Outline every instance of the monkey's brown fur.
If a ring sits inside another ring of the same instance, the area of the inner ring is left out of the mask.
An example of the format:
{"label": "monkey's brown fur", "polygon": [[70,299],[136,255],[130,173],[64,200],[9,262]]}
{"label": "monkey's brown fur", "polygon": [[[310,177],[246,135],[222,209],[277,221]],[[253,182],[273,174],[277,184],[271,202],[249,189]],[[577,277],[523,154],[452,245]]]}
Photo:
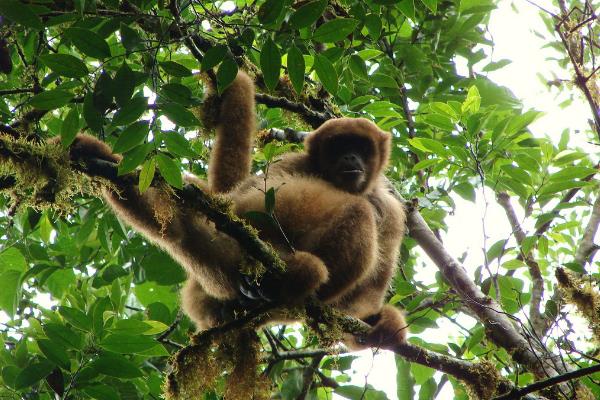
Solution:
{"label": "monkey's brown fur", "polygon": [[[310,294],[348,314],[369,322],[374,328],[360,344],[352,340],[346,341],[353,347],[378,346],[391,348],[406,340],[406,325],[403,315],[397,308],[382,303],[396,269],[399,247],[405,232],[405,215],[402,205],[389,193],[382,175],[390,153],[390,136],[368,120],[344,118],[328,121],[307,137],[306,152],[285,155],[282,160],[271,165],[266,181],[266,188],[277,188],[275,213],[283,231],[293,246],[292,251],[277,228],[257,224],[261,238],[271,243],[287,264],[284,279],[268,286],[273,297],[284,302],[298,301]],[[119,195],[105,190],[105,197],[119,217],[165,250],[185,268],[189,277],[182,291],[182,307],[202,331],[222,322],[221,311],[225,302],[239,298],[240,265],[244,264],[243,251],[236,241],[216,230],[203,216],[185,209],[174,210],[173,216],[166,227],[162,227],[155,215],[163,200],[160,192],[152,187],[140,196],[137,187],[121,187]],[[217,139],[211,155],[208,184],[194,177],[187,180],[215,193],[223,193],[232,200],[236,214],[242,216],[249,211],[264,211],[264,176],[250,176],[251,152],[254,128],[254,85],[245,74],[241,73],[222,96],[217,128]],[[359,190],[349,191],[338,188],[325,178],[333,169],[334,155],[324,153],[324,144],[329,138],[338,136],[366,138],[371,149],[365,164],[365,182]],[[120,160],[107,146],[90,136],[80,135],[72,146],[71,155],[84,153],[116,162]]]}

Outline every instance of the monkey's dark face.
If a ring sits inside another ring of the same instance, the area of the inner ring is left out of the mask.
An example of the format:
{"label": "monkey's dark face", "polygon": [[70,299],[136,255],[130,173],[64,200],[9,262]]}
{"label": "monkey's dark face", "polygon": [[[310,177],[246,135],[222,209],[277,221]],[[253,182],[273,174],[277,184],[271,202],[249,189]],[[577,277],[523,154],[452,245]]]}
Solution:
{"label": "monkey's dark face", "polygon": [[367,138],[349,134],[347,135],[337,135],[325,140],[320,152],[320,161],[321,173],[324,178],[340,189],[353,193],[358,193],[363,192],[372,176],[373,163],[369,162],[374,158],[375,149],[372,141]]}

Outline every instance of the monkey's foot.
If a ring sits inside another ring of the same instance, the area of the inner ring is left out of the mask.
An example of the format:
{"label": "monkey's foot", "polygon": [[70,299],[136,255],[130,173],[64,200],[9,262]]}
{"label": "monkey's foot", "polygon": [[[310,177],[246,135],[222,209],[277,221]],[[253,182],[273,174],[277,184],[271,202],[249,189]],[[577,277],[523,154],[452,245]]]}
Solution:
{"label": "monkey's foot", "polygon": [[365,318],[365,322],[372,326],[372,329],[365,335],[346,338],[345,343],[352,349],[357,350],[370,347],[375,348],[380,348],[392,350],[397,346],[406,342],[408,327],[402,311],[391,305],[384,305],[380,313]]}

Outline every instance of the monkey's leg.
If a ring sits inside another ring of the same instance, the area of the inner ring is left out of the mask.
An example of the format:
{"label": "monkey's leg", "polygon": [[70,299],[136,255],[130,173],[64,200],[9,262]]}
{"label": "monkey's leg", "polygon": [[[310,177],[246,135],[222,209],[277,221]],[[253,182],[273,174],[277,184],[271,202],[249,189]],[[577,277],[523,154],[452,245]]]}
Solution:
{"label": "monkey's leg", "polygon": [[191,320],[195,323],[198,330],[205,330],[221,324],[227,320],[227,303],[209,296],[198,282],[193,278],[189,277],[181,291],[181,302],[183,311],[189,316]]}
{"label": "monkey's leg", "polygon": [[358,337],[352,335],[348,335],[343,339],[347,346],[354,350],[358,350],[370,347],[388,349],[392,350],[397,346],[406,342],[408,327],[402,311],[391,305],[384,305],[380,312],[365,319],[368,324],[372,325],[372,329],[364,336]]}

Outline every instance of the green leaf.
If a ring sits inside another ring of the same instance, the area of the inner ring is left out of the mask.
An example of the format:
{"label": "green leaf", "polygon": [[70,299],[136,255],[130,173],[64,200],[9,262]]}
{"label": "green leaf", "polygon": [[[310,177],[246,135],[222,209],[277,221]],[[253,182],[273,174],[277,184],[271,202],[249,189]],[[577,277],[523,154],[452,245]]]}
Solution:
{"label": "green leaf", "polygon": [[107,42],[102,37],[92,30],[80,28],[72,27],[64,32],[66,37],[70,39],[77,48],[83,53],[88,56],[99,59],[107,58],[111,56],[110,48]]}
{"label": "green leaf", "polygon": [[511,118],[509,123],[506,129],[506,134],[510,135],[514,134],[522,130],[530,124],[543,113],[533,110],[531,110],[515,117]]}
{"label": "green leaf", "polygon": [[30,99],[29,104],[33,107],[40,110],[50,110],[64,106],[69,103],[74,96],[73,93],[60,89],[55,89],[40,93],[36,95]]}
{"label": "green leaf", "polygon": [[397,4],[398,9],[409,19],[413,21],[415,21],[416,17],[415,9],[414,0],[403,0]]}
{"label": "green leaf", "polygon": [[20,297],[21,283],[21,272],[14,270],[7,270],[7,271],[0,273],[0,309],[6,312],[12,318],[15,314],[18,301]]}
{"label": "green leaf", "polygon": [[176,103],[165,103],[160,105],[161,111],[175,124],[179,126],[187,127],[198,126],[200,123],[193,113],[186,108],[180,104]]}
{"label": "green leaf", "polygon": [[127,125],[137,120],[146,110],[148,105],[146,97],[140,96],[139,97],[135,97],[116,112],[112,120],[112,124],[116,126]]}
{"label": "green leaf", "polygon": [[481,104],[481,97],[478,88],[474,85],[469,88],[467,96],[461,107],[461,111],[464,113],[469,113],[473,114],[480,110],[479,109]]}
{"label": "green leaf", "polygon": [[237,63],[231,58],[227,57],[221,64],[217,72],[217,85],[218,93],[222,94],[227,87],[231,84],[237,75],[238,69]]}
{"label": "green leaf", "polygon": [[205,54],[202,60],[201,71],[204,72],[214,67],[223,61],[225,57],[229,52],[228,47],[224,45],[216,45],[208,50]]}
{"label": "green leaf", "polygon": [[121,35],[121,42],[125,49],[130,52],[142,47],[143,44],[138,32],[127,25],[121,22],[119,30]]}
{"label": "green leaf", "polygon": [[43,327],[44,332],[51,341],[59,343],[63,346],[67,348],[81,349],[83,345],[83,339],[81,335],[63,325],[56,323],[46,323]]}
{"label": "green leaf", "polygon": [[24,26],[39,30],[44,28],[42,21],[29,5],[20,1],[14,0],[2,0],[0,3],[0,15],[6,18]]}
{"label": "green leaf", "polygon": [[353,54],[349,59],[349,66],[352,73],[360,78],[364,79],[368,79],[368,74],[367,67],[363,59],[359,55]]}
{"label": "green leaf", "polygon": [[578,263],[574,262],[567,262],[569,263],[565,263],[562,265],[570,270],[580,274],[585,274],[586,272],[582,265]]}
{"label": "green leaf", "polygon": [[416,172],[417,171],[425,169],[442,162],[443,161],[438,158],[431,158],[429,159],[425,159],[420,161],[416,164],[413,166],[412,170]]}
{"label": "green leaf", "polygon": [[371,84],[376,87],[383,88],[391,88],[395,89],[399,88],[398,84],[393,77],[382,73],[376,73],[370,76]]}
{"label": "green leaf", "polygon": [[567,167],[562,169],[554,174],[550,175],[549,180],[552,181],[564,181],[582,178],[584,178],[598,171],[594,168],[575,166],[571,167]]}
{"label": "green leaf", "polygon": [[393,117],[402,118],[402,115],[394,109],[399,106],[395,104],[387,101],[375,101],[368,104],[361,110],[372,115],[375,117]]}
{"label": "green leaf", "polygon": [[122,131],[113,147],[113,151],[116,153],[122,153],[126,152],[143,143],[147,137],[149,132],[149,126],[148,121],[141,120],[143,121],[137,121],[130,125]]}
{"label": "green leaf", "polygon": [[293,86],[297,94],[301,94],[304,85],[305,62],[304,58],[300,50],[296,46],[292,46],[288,52],[287,61],[288,73]]}
{"label": "green leaf", "polygon": [[136,85],[134,73],[126,62],[123,62],[122,66],[119,69],[115,75],[113,82],[113,86],[115,99],[118,104],[122,107],[126,105],[130,100],[133,93]]}
{"label": "green leaf", "polygon": [[100,341],[99,345],[106,350],[118,353],[130,354],[131,353],[137,353],[151,349],[159,344],[152,337],[141,335],[115,334],[109,334],[107,337]]}
{"label": "green leaf", "polygon": [[282,0],[266,0],[260,7],[258,11],[258,18],[261,23],[265,25],[271,24],[276,21],[283,11],[283,7],[285,2]]}
{"label": "green leaf", "polygon": [[14,384],[15,384],[15,389],[20,390],[28,387],[36,383],[50,374],[54,368],[53,364],[45,360],[38,363],[30,364],[25,368],[16,376]]}
{"label": "green leaf", "polygon": [[168,329],[168,325],[162,323],[157,321],[149,321],[147,320],[143,321],[131,318],[117,321],[115,327],[110,329],[110,333],[115,333],[133,335],[141,334],[146,335],[154,335],[162,332],[167,329]]}
{"label": "green leaf", "polygon": [[[144,376],[141,369],[124,357],[119,354],[104,352],[89,365],[93,369],[102,374],[118,378],[130,379]],[[124,337],[130,338],[135,336],[121,335]],[[153,345],[157,345],[152,339]],[[128,353],[125,350],[120,352]]]}
{"label": "green leaf", "polygon": [[570,189],[583,187],[590,184],[588,182],[578,181],[560,181],[562,182],[551,183],[543,185],[538,192],[538,196],[548,195],[560,192],[566,190]]}
{"label": "green leaf", "polygon": [[437,6],[438,0],[421,0],[423,4],[427,7],[434,13],[438,12],[437,11]]}
{"label": "green leaf", "polygon": [[[172,311],[179,306],[179,297],[176,290],[173,290],[173,287],[165,286],[159,286],[152,282],[145,282],[147,283],[137,285],[134,289],[135,294],[140,303],[148,307],[149,311],[149,318],[161,321],[165,323],[171,323],[173,319]],[[160,298],[160,302],[156,301]]]}
{"label": "green leaf", "polygon": [[483,72],[489,72],[497,70],[503,68],[503,67],[512,63],[512,61],[508,59],[503,59],[495,62],[491,62],[482,69]]}
{"label": "green leaf", "polygon": [[192,75],[192,71],[183,65],[179,63],[172,61],[165,61],[159,63],[160,67],[168,74],[177,77],[186,77]]}
{"label": "green leaf", "polygon": [[317,42],[324,43],[334,42],[344,40],[349,34],[353,32],[358,23],[358,21],[354,19],[344,18],[337,18],[325,23],[315,30],[312,39]]}
{"label": "green leaf", "polygon": [[364,23],[367,28],[369,35],[374,40],[378,40],[381,34],[382,28],[382,22],[380,16],[373,14],[367,14],[364,19]]}
{"label": "green leaf", "polygon": [[281,65],[281,54],[277,45],[269,38],[264,44],[260,56],[260,66],[263,73],[263,77],[266,85],[269,90],[273,90],[277,85],[279,80]]}
{"label": "green leaf", "polygon": [[175,162],[171,158],[164,154],[160,153],[155,156],[156,162],[160,172],[163,177],[170,185],[180,189],[183,187],[183,182],[181,172],[179,168]]}
{"label": "green leaf", "polygon": [[169,152],[180,157],[195,158],[198,156],[193,150],[190,145],[189,141],[183,136],[175,132],[166,132],[163,137],[163,139]]}
{"label": "green leaf", "polygon": [[502,262],[502,267],[508,270],[514,270],[520,268],[525,268],[526,264],[522,261],[517,259],[512,259],[514,260],[509,260],[503,263]]}
{"label": "green leaf", "polygon": [[466,200],[473,202],[475,202],[476,198],[476,194],[473,185],[467,182],[463,182],[453,187],[453,191],[460,195],[460,196]]}
{"label": "green leaf", "polygon": [[25,258],[21,252],[17,248],[13,247],[9,247],[0,253],[0,272],[10,271],[8,270],[23,272],[27,269],[27,263]]}
{"label": "green leaf", "polygon": [[78,309],[65,306],[60,306],[58,311],[61,316],[72,325],[81,330],[86,331],[90,331],[92,327],[92,322],[88,315]]}
{"label": "green leaf", "polygon": [[80,124],[79,119],[79,112],[77,107],[72,107],[65,118],[62,124],[61,129],[61,146],[66,149],[73,141],[79,129]]}
{"label": "green leaf", "polygon": [[67,353],[65,348],[60,344],[47,339],[37,339],[38,346],[42,352],[47,358],[58,366],[68,371],[70,368],[70,360]]}
{"label": "green leaf", "polygon": [[418,149],[428,153],[434,153],[444,157],[448,155],[448,150],[444,148],[444,145],[437,141],[432,139],[426,138],[409,138],[408,140],[410,145]]}
{"label": "green leaf", "polygon": [[512,165],[505,165],[501,167],[501,168],[507,175],[520,182],[523,184],[530,186],[532,185],[532,180],[530,174],[524,170],[520,168],[516,167]]}
{"label": "green leaf", "polygon": [[118,166],[118,175],[123,175],[132,171],[145,160],[146,156],[153,150],[153,143],[147,143],[136,147],[129,152],[125,153],[121,161]]}
{"label": "green leaf", "polygon": [[317,1],[313,1],[302,6],[292,14],[289,20],[290,25],[296,29],[300,29],[311,25],[318,20],[318,19],[323,13],[327,5],[327,0],[319,0]]}
{"label": "green leaf", "polygon": [[410,362],[406,361],[400,355],[395,355],[396,367],[397,394],[398,400],[414,400],[414,386],[415,382],[412,376],[410,368]]}
{"label": "green leaf", "polygon": [[93,95],[90,91],[84,96],[83,114],[84,118],[90,129],[96,132],[100,132],[103,126],[104,122],[103,114],[95,107],[93,99]]}
{"label": "green leaf", "polygon": [[146,279],[150,281],[155,282],[160,285],[170,286],[185,281],[185,273],[179,264],[176,263],[169,255],[162,252],[157,252],[151,254],[145,258],[142,264],[142,267],[146,273]]}
{"label": "green leaf", "polygon": [[161,88],[160,94],[167,99],[184,106],[189,106],[192,102],[192,92],[188,87],[181,84],[175,83],[167,83],[169,84],[164,84]]}
{"label": "green leaf", "polygon": [[487,252],[487,261],[491,263],[494,259],[498,258],[505,250],[506,242],[507,241],[503,239],[497,241],[491,246],[490,247]]}
{"label": "green leaf", "polygon": [[140,193],[144,193],[150,186],[153,180],[155,173],[155,169],[156,163],[154,158],[145,161],[140,172],[138,185]]}
{"label": "green leaf", "polygon": [[43,64],[58,74],[66,77],[75,78],[80,78],[86,76],[89,72],[85,64],[79,59],[71,55],[65,54],[47,54],[39,57]]}
{"label": "green leaf", "polygon": [[415,363],[411,363],[411,370],[414,378],[417,385],[421,385],[433,376],[435,372],[435,370],[431,368]]}
{"label": "green leaf", "polygon": [[336,94],[338,89],[338,78],[337,73],[332,63],[324,56],[320,54],[316,54],[314,60],[314,67],[318,77],[324,87],[328,92],[332,94]]}
{"label": "green leaf", "polygon": [[108,385],[102,384],[93,384],[95,385],[83,387],[82,390],[85,394],[91,398],[98,400],[120,400],[121,397],[118,391],[113,387]]}

